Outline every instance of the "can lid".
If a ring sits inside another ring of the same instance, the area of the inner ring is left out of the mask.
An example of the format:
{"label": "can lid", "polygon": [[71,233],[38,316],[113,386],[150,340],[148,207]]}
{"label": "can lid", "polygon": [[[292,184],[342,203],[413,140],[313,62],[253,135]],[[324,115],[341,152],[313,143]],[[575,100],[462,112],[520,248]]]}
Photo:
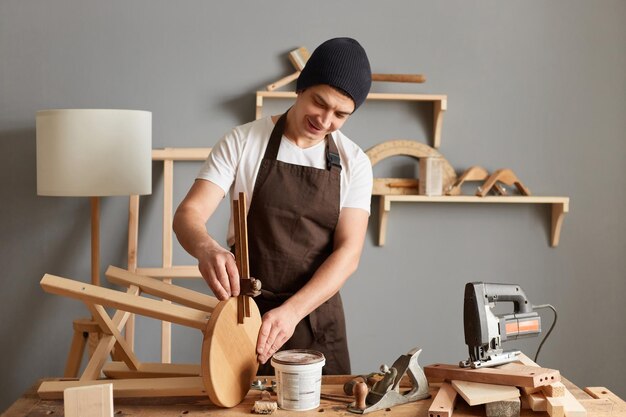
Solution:
{"label": "can lid", "polygon": [[272,358],[272,362],[274,362],[285,365],[307,365],[325,361],[324,355],[320,352],[312,350],[302,349],[293,349],[291,350],[286,350],[275,353]]}

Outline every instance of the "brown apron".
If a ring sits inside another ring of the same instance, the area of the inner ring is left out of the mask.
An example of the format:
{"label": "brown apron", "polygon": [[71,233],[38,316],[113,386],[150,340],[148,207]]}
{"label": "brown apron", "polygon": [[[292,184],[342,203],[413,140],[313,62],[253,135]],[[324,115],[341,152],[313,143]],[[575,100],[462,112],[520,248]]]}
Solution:
{"label": "brown apron", "polygon": [[[332,254],[334,231],[339,218],[340,196],[340,160],[336,145],[330,135],[326,136],[326,169],[296,165],[278,161],[277,157],[286,121],[286,113],[280,117],[273,130],[257,175],[248,217],[250,274],[262,282],[262,294],[254,299],[262,314],[278,306],[307,283],[318,268]],[[350,374],[350,364],[346,336],[345,320],[340,295],[336,294],[297,324],[293,335],[281,349],[312,349],[322,352],[327,360],[323,370],[323,374]],[[269,361],[259,368],[258,375],[274,375]]]}

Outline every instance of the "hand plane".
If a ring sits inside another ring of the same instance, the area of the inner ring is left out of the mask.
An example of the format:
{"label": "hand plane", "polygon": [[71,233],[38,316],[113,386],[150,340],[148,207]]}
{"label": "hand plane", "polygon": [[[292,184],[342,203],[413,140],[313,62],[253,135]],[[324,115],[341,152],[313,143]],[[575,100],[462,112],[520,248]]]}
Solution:
{"label": "hand plane", "polygon": [[[539,335],[541,331],[541,321],[540,317],[528,300],[524,292],[519,285],[473,282],[466,284],[464,298],[464,311],[463,309],[465,341],[468,346],[469,354],[469,359],[459,363],[460,367],[470,367],[474,368],[495,366],[514,361],[520,352],[514,350],[504,351],[502,347],[503,342],[520,338]],[[497,302],[512,302],[514,307],[513,313],[500,315],[495,315],[492,310]]]}
{"label": "hand plane", "polygon": [[[367,394],[363,408],[357,406],[357,402],[348,405],[348,411],[360,414],[364,414],[383,409],[390,408],[394,406],[427,398],[430,396],[428,383],[425,375],[418,363],[418,357],[423,349],[415,348],[405,354],[399,357],[393,364],[391,368],[385,366],[383,378],[378,382],[374,384]],[[401,380],[405,374],[408,374],[412,385],[412,389],[405,393],[400,393],[400,384]]]}

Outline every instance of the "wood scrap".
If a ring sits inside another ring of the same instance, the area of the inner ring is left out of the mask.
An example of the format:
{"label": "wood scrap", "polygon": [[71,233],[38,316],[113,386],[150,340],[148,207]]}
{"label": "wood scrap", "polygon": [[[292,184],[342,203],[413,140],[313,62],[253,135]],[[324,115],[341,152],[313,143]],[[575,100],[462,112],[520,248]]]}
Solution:
{"label": "wood scrap", "polygon": [[538,392],[536,393],[527,394],[526,397],[532,411],[538,412],[547,411],[547,403],[545,395],[542,393]]}
{"label": "wood scrap", "polygon": [[560,382],[555,382],[557,383],[550,384],[541,388],[543,391],[547,397],[563,397],[565,394],[566,388],[564,384]]}
{"label": "wood scrap", "polygon": [[586,393],[597,399],[608,399],[617,405],[621,407],[626,407],[626,401],[623,400],[611,391],[604,387],[587,387],[583,389]]}
{"label": "wood scrap", "polygon": [[499,181],[507,185],[516,187],[520,195],[528,196],[532,194],[530,191],[521,181],[511,169],[500,169],[493,172],[477,190],[476,195],[484,198]]}
{"label": "wood scrap", "polygon": [[497,401],[485,404],[486,417],[519,417],[521,409],[521,403],[520,398],[513,398],[505,400]]}
{"label": "wood scrap", "polygon": [[551,383],[560,381],[560,375],[559,371],[545,368],[529,367],[525,366],[514,369],[482,368],[474,369],[459,368],[458,365],[442,364],[435,364],[424,367],[424,371],[427,378],[434,378],[442,380],[457,380],[486,383],[499,385],[522,386],[530,386],[534,387],[547,385]]}
{"label": "wood scrap", "polygon": [[64,413],[66,417],[113,417],[113,391],[112,384],[108,384],[92,385],[69,388],[65,390],[63,394],[64,404]]}
{"label": "wood scrap", "polygon": [[548,414],[552,417],[565,417],[565,408],[562,399],[553,397],[546,397],[546,410]]}
{"label": "wood scrap", "polygon": [[514,386],[489,384],[458,380],[451,380],[452,385],[459,395],[464,398],[467,403],[471,406],[477,405],[519,397],[520,394],[518,389]]}
{"label": "wood scrap", "polygon": [[587,411],[583,406],[573,395],[569,390],[565,389],[563,397],[557,397],[563,400],[562,401],[564,406],[565,417],[587,417]]}
{"label": "wood scrap", "polygon": [[428,417],[451,417],[457,400],[457,393],[450,383],[443,382],[428,411]]}

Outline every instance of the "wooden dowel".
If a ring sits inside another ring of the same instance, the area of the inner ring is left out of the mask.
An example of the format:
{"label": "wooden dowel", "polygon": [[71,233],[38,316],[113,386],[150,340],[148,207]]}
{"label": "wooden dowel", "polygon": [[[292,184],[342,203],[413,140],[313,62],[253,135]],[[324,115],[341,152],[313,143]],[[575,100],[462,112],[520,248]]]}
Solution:
{"label": "wooden dowel", "polygon": [[386,74],[376,73],[372,75],[372,81],[396,82],[415,83],[424,83],[426,80],[425,76],[421,74]]}

